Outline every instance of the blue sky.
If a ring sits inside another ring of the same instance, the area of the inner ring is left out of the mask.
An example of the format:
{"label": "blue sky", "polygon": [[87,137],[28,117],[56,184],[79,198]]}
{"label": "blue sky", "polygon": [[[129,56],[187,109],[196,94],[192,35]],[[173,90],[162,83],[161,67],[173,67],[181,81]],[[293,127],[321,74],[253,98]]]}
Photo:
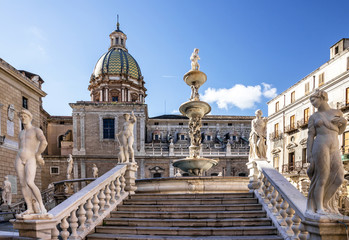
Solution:
{"label": "blue sky", "polygon": [[194,48],[199,48],[201,70],[207,74],[208,80],[199,90],[202,99],[209,102],[215,115],[254,115],[255,110],[259,108],[267,113],[267,103],[275,94],[279,94],[329,60],[329,47],[342,38],[349,37],[347,13],[349,1],[321,1],[227,0],[204,1],[183,0],[95,1],[8,1],[0,0],[0,57],[16,68],[39,74],[44,80],[43,90],[48,94],[43,100],[45,109],[52,115],[71,115],[71,109],[67,103],[90,99],[88,88],[90,76],[99,57],[107,51],[110,43],[109,34],[116,29],[116,14],[120,15],[120,29],[128,35],[127,46],[129,52],[137,61],[141,68],[148,91],[146,100],[150,117],[165,114],[176,113],[181,103],[187,101],[190,96],[190,87],[184,83],[183,76],[190,68],[190,56]]}

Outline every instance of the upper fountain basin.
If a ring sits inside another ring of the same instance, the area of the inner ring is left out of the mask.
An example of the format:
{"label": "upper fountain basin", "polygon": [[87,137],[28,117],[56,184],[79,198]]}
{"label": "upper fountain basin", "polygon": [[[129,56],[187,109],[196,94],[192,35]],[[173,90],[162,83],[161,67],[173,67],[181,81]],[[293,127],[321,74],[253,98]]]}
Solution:
{"label": "upper fountain basin", "polygon": [[207,77],[205,73],[198,70],[191,70],[184,75],[183,79],[187,84],[187,85],[191,86],[196,84],[199,87],[205,83],[207,79]]}
{"label": "upper fountain basin", "polygon": [[180,106],[179,110],[181,113],[189,118],[198,117],[202,118],[204,116],[208,114],[211,110],[211,108],[209,104],[205,102],[201,101],[189,101],[184,103]]}

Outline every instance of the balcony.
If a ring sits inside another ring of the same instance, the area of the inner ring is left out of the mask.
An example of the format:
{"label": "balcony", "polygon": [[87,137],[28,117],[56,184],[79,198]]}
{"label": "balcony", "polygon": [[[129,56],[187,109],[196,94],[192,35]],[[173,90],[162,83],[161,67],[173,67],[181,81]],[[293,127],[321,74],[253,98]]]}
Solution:
{"label": "balcony", "polygon": [[291,124],[293,125],[288,125],[284,128],[284,132],[288,134],[291,134],[295,132],[296,130],[297,132],[297,128],[296,124]]}
{"label": "balcony", "polygon": [[298,121],[297,120],[297,124],[298,128],[302,128],[303,129],[308,127],[308,119],[303,119],[305,118],[302,119]]}
{"label": "balcony", "polygon": [[269,139],[273,141],[281,140],[283,137],[283,133],[280,131],[275,131],[277,132],[273,132],[269,134]]}
{"label": "balcony", "polygon": [[342,102],[337,102],[337,109],[339,109],[343,112],[347,112],[349,109],[349,102],[344,101]]}

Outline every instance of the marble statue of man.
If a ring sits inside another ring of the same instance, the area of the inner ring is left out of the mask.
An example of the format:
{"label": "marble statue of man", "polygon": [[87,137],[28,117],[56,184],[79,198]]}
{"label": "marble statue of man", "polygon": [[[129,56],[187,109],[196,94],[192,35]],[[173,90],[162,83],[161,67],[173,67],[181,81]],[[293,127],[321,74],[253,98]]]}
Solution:
{"label": "marble statue of man", "polygon": [[93,174],[93,178],[98,178],[98,166],[97,168],[96,164],[93,164],[92,172]]}
{"label": "marble statue of man", "polygon": [[8,176],[5,176],[4,186],[3,189],[2,194],[2,198],[4,202],[4,205],[11,205],[12,201],[12,187],[11,183],[8,179]]}
{"label": "marble statue of man", "polygon": [[[43,133],[39,128],[32,126],[32,114],[28,110],[24,109],[19,113],[19,117],[22,123],[24,128],[19,134],[19,148],[18,153],[15,160],[15,167],[20,183],[23,196],[27,206],[27,210],[21,213],[19,216],[29,215],[34,213],[39,214],[46,214],[47,212],[43,203],[40,190],[35,184],[34,181],[36,173],[37,163],[42,166],[45,164],[44,160],[41,154],[45,149],[47,145],[46,139]],[[37,207],[37,203],[38,205],[38,210]]]}
{"label": "marble statue of man", "polygon": [[256,118],[252,120],[251,125],[251,130],[249,139],[250,147],[249,158],[252,159],[265,159],[266,157],[266,152],[267,148],[266,143],[266,131],[267,119],[264,117],[262,117],[262,111],[259,109],[255,112]]}
{"label": "marble statue of man", "polygon": [[133,111],[132,110],[131,117],[129,113],[124,114],[125,121],[123,125],[122,130],[119,134],[121,139],[120,140],[120,145],[123,147],[120,147],[120,151],[123,151],[123,155],[125,162],[129,162],[130,157],[132,162],[135,162],[134,153],[133,147],[134,137],[133,133],[134,125],[136,122],[136,118]]}
{"label": "marble statue of man", "polygon": [[69,154],[69,158],[67,160],[68,164],[67,171],[67,178],[68,180],[72,179],[73,162],[72,154]]}
{"label": "marble statue of man", "polygon": [[199,53],[199,49],[195,48],[190,58],[191,62],[191,70],[199,70],[200,66],[198,62],[199,59],[200,61],[200,58],[198,54]]}

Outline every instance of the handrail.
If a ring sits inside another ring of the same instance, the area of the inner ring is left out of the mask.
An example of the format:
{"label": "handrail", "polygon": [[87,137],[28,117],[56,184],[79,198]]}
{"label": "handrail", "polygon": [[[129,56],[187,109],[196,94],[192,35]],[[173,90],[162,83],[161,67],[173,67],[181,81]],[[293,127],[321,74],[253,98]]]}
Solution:
{"label": "handrail", "polygon": [[137,167],[136,163],[124,163],[118,165],[58,205],[48,212],[52,217],[52,219],[15,220],[13,223],[15,228],[19,229],[20,236],[37,237],[43,239],[72,239],[72,240],[85,238],[94,228],[102,222],[104,218],[110,214],[129,194],[133,194],[135,190],[135,174]]}
{"label": "handrail", "polygon": [[254,160],[247,163],[248,168],[250,171],[250,182],[249,187],[255,194],[259,201],[267,212],[268,216],[272,219],[273,223],[277,228],[280,234],[286,239],[297,239],[306,240],[308,236],[308,232],[306,231],[303,223],[305,222],[306,203],[307,201],[303,194],[298,191],[292,184],[265,160]]}

